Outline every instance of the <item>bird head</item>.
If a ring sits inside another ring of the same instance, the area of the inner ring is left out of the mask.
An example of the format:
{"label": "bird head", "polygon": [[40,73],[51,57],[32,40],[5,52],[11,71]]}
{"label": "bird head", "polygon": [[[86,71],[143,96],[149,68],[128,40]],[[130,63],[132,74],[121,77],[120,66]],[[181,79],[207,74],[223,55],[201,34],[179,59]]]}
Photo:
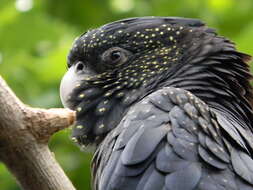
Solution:
{"label": "bird head", "polygon": [[[95,142],[99,143],[109,131],[113,130],[130,106],[140,99],[159,88],[166,86],[170,86],[179,87],[194,91],[195,90],[201,91],[204,87],[202,79],[215,79],[214,75],[210,75],[211,71],[205,72],[205,69],[211,65],[218,65],[218,61],[207,59],[207,57],[218,56],[220,52],[230,52],[234,51],[234,45],[224,38],[217,37],[213,30],[208,28],[199,20],[167,17],[145,17],[143,18],[134,18],[117,21],[92,30],[85,33],[76,39],[68,56],[68,70],[62,80],[60,88],[61,99],[64,106],[77,111],[77,120],[73,132],[73,140],[83,144],[87,144]],[[238,53],[237,57],[244,56]],[[227,58],[223,56],[224,61]]]}

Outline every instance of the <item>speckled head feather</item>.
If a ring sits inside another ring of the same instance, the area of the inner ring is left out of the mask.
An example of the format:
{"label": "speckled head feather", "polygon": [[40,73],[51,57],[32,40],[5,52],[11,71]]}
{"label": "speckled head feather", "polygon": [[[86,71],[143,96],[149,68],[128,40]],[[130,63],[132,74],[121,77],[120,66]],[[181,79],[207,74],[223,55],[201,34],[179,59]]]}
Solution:
{"label": "speckled head feather", "polygon": [[[86,74],[81,78],[67,101],[67,106],[77,111],[77,121],[73,131],[73,139],[81,144],[98,143],[104,138],[104,136],[116,126],[130,106],[137,101],[153,91],[165,86],[179,87],[190,91],[203,100],[207,100],[210,106],[217,110],[222,109],[228,109],[232,119],[239,115],[245,122],[250,123],[253,119],[249,101],[252,96],[250,86],[248,81],[251,77],[246,62],[250,56],[236,52],[233,43],[222,37],[217,36],[213,30],[206,27],[201,21],[194,19],[190,19],[167,17],[145,17],[127,19],[111,23],[87,32],[81,36],[75,41],[68,57],[68,67],[79,67],[78,63],[82,63],[80,68],[85,67]],[[243,108],[237,108],[237,102]],[[243,101],[238,102],[239,98]]]}
{"label": "speckled head feather", "polygon": [[[97,29],[92,30],[87,32],[80,37],[76,40],[70,53],[68,59],[68,64],[69,66],[74,63],[78,59],[88,59],[99,58],[98,53],[102,53],[106,50],[111,47],[120,47],[130,51],[133,53],[144,52],[150,52],[150,50],[162,47],[169,47],[166,49],[173,48],[179,50],[180,45],[176,47],[177,44],[182,41],[181,37],[186,37],[185,34],[193,31],[193,27],[194,28],[204,27],[204,24],[198,20],[192,19],[173,18],[161,17],[146,17],[144,18],[136,18],[123,20],[111,23],[103,26]],[[94,59],[94,64],[97,64],[98,60]],[[214,31],[206,28],[209,32]],[[180,41],[176,41],[180,39]]]}

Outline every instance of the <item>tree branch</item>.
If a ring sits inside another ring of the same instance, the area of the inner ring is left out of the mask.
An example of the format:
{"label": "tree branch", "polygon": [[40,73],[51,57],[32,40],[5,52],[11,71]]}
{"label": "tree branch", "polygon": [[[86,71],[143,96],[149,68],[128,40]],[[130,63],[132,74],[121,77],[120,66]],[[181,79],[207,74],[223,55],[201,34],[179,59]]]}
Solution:
{"label": "tree branch", "polygon": [[47,144],[48,144],[49,139],[54,133],[67,127],[73,123],[75,119],[75,114],[73,111],[66,109],[48,109],[50,110],[27,107],[15,95],[0,76],[0,154],[0,159],[8,168],[16,178],[23,189],[28,190],[64,190],[73,190],[75,189],[69,179],[68,179],[50,151]]}

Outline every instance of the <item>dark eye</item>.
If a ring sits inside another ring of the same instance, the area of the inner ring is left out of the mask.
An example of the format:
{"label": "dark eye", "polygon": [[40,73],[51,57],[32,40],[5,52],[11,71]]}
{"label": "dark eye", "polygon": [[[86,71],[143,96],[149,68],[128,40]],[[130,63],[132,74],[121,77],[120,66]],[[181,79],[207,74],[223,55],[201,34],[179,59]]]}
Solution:
{"label": "dark eye", "polygon": [[113,51],[112,50],[110,57],[111,60],[115,62],[119,60],[120,60],[121,56],[121,52],[117,50]]}
{"label": "dark eye", "polygon": [[82,72],[85,68],[85,66],[83,62],[79,61],[78,61],[75,66],[75,69],[77,73],[78,73]]}
{"label": "dark eye", "polygon": [[102,60],[106,63],[110,64],[123,63],[128,59],[131,54],[130,52],[122,48],[116,47],[112,47],[114,48],[111,48],[105,51],[102,56]]}

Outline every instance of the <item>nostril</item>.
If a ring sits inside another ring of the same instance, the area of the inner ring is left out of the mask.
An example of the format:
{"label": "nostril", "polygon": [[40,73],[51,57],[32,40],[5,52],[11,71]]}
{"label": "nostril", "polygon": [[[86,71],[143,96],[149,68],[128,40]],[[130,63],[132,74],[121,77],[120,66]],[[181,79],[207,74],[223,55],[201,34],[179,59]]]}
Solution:
{"label": "nostril", "polygon": [[76,68],[77,71],[82,71],[84,68],[84,63],[82,62],[78,62]]}

